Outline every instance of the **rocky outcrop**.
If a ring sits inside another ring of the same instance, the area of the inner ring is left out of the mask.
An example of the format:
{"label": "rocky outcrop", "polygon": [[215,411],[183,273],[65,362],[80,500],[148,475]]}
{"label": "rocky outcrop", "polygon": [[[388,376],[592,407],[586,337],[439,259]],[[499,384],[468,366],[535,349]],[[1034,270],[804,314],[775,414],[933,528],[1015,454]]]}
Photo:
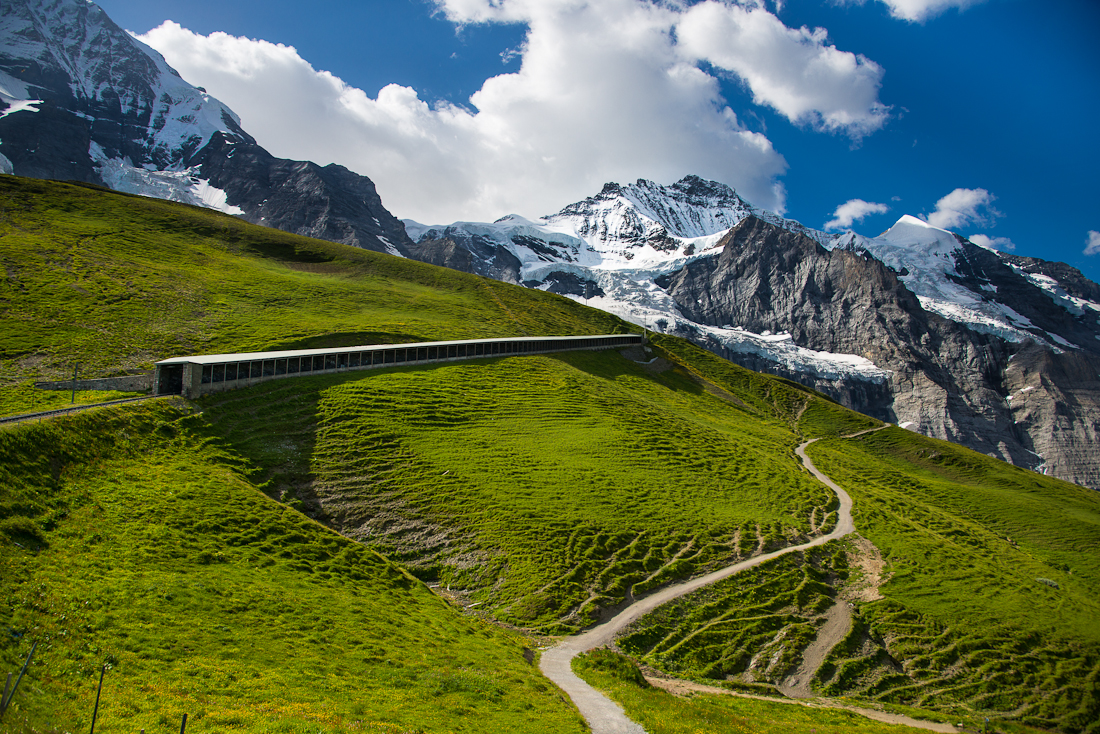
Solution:
{"label": "rocky outcrop", "polygon": [[1087,486],[1100,489],[1100,405],[1100,378],[1097,357],[1080,351],[1056,351],[1035,343],[1030,343],[1012,356],[1003,373],[1003,385],[1016,430],[1045,473]]}
{"label": "rocky outcrop", "polygon": [[[1007,306],[1024,318],[1027,330],[1040,340],[1058,342],[1054,335],[1078,350],[1100,356],[1100,327],[1095,316],[1085,318],[1084,310],[1073,305],[1073,298],[1100,303],[1100,286],[1087,279],[1077,269],[1063,263],[1054,263],[1034,258],[1023,258],[990,251],[961,238],[954,256],[955,275],[951,279],[967,288],[978,297]],[[1044,284],[1049,291],[1036,284]]]}
{"label": "rocky outcrop", "polygon": [[473,234],[454,228],[447,228],[440,230],[430,230],[417,242],[407,248],[408,257],[432,264],[479,275],[514,284],[520,284],[521,262],[509,249],[486,237]]}

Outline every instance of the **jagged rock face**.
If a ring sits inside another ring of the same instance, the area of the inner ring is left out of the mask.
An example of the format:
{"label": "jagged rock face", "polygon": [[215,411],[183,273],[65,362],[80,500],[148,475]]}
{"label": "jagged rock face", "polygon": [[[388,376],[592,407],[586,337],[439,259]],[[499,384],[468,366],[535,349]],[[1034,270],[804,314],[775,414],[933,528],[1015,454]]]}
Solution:
{"label": "jagged rock face", "polygon": [[1017,428],[1029,445],[1029,450],[1044,460],[1044,472],[1093,488],[1100,488],[1100,453],[1096,450],[1100,443],[1100,379],[1095,358],[1078,350],[1058,353],[1031,342],[1012,358],[1004,374],[1004,384]]}
{"label": "jagged rock face", "polygon": [[[867,254],[841,249],[827,250],[812,240],[750,216],[725,236],[721,254],[692,262],[680,270],[657,280],[688,318],[702,324],[737,324],[751,331],[789,331],[796,342],[811,349],[861,355],[890,371],[889,389],[878,393],[850,392],[853,384],[822,386],[797,375],[785,375],[835,396],[850,406],[1024,466],[1037,467],[1041,453],[1047,472],[1090,486],[1100,486],[1100,462],[1089,451],[1100,431],[1100,393],[1095,356],[1082,350],[1061,353],[1032,341],[1015,344],[992,334],[984,334],[924,310],[898,274]],[[962,283],[991,285],[1039,328],[1086,335],[1095,342],[1093,320],[1076,318],[999,260],[998,255],[966,243],[957,265]],[[755,369],[776,372],[760,358],[729,353],[722,355]]]}
{"label": "jagged rock face", "polygon": [[430,231],[426,237],[408,247],[408,256],[421,261],[479,275],[514,284],[520,283],[520,260],[501,244],[488,238],[452,228]]}
{"label": "jagged rock face", "polygon": [[1016,267],[1020,272],[1031,274],[1053,280],[1058,284],[1071,296],[1093,302],[1100,302],[1100,285],[1089,280],[1076,268],[1064,263],[1048,261],[1037,258],[1018,256],[1001,252],[1000,257],[1005,261]]}
{"label": "jagged rock face", "polygon": [[106,185],[117,190],[207,206],[288,231],[398,255],[411,243],[402,224],[384,208],[371,180],[340,167],[277,159],[266,152],[240,127],[239,118],[225,105],[183,80],[156,52],[135,40],[109,19],[98,6],[81,0],[5,0],[0,9],[0,172],[32,177],[84,181]]}
{"label": "jagged rock face", "polygon": [[402,224],[383,205],[373,183],[367,178],[334,163],[323,167],[316,164],[276,158],[254,143],[244,142],[217,132],[206,146],[188,161],[210,185],[225,191],[228,203],[242,209],[248,221],[303,235],[397,255],[406,256],[406,248],[412,245]]}
{"label": "jagged rock face", "polygon": [[539,281],[526,281],[522,283],[525,287],[542,289],[560,295],[570,295],[587,300],[592,298],[606,295],[598,283],[592,280],[583,278],[573,273],[558,273],[550,273],[546,278]]}
{"label": "jagged rock face", "polygon": [[956,281],[1023,316],[1036,340],[1017,345],[1001,375],[1000,390],[1011,411],[1015,431],[1033,458],[1048,473],[1083,485],[1100,488],[1100,457],[1096,450],[1100,429],[1100,324],[1093,309],[1082,307],[1082,302],[1100,303],[1100,287],[1071,266],[1061,263],[991,252],[963,240],[955,258]]}
{"label": "jagged rock face", "polygon": [[[19,174],[37,172],[47,176],[80,159],[82,180],[99,182],[91,171],[96,161],[90,159],[89,146],[93,141],[107,158],[128,159],[139,165],[147,163],[161,170],[179,166],[219,129],[251,141],[239,127],[239,120],[227,107],[186,82],[155,53],[126,34],[96,5],[74,0],[11,0],[0,7],[0,70],[7,78],[5,100],[10,109],[15,102],[33,99],[41,101],[30,109],[7,115],[0,122],[1,148]],[[54,138],[53,146],[24,145],[18,134],[30,125],[40,128],[42,136]],[[51,123],[62,123],[54,133]]]}
{"label": "jagged rock face", "polygon": [[[999,254],[976,246],[964,239],[955,253],[955,269],[958,275],[951,278],[977,295],[1009,307],[1031,323],[1026,329],[1039,339],[1052,340],[1054,335],[1073,344],[1076,349],[1100,355],[1100,325],[1095,317],[1086,317],[1083,311],[1053,291],[1063,290],[1070,296],[1094,302],[1100,302],[1100,287],[1088,280],[1076,269],[1065,264]],[[1047,292],[1036,283],[1044,283],[1053,290]],[[1057,280],[1050,275],[1057,274]]]}
{"label": "jagged rock face", "polygon": [[[708,325],[735,324],[752,332],[788,331],[796,343],[818,351],[861,355],[891,372],[889,390],[860,395],[858,401],[840,395],[842,402],[892,421],[918,424],[923,432],[963,443],[1017,462],[1028,462],[1027,450],[1011,432],[1011,418],[994,384],[987,384],[984,374],[999,375],[1009,353],[996,341],[927,312],[894,272],[870,256],[844,250],[827,250],[812,239],[749,216],[725,236],[720,256],[696,260],[677,272],[657,280],[688,319]],[[995,442],[983,437],[985,426],[1010,430],[1007,440]],[[885,401],[876,405],[865,404],[868,397]],[[753,368],[766,367],[757,359],[751,359]]]}
{"label": "jagged rock face", "polygon": [[875,260],[845,251],[829,252],[813,240],[749,216],[720,240],[721,254],[695,260],[678,272],[658,278],[655,282],[671,294],[684,315],[696,322],[715,325],[734,324],[754,332],[789,330],[795,341],[819,350],[859,354],[867,349],[867,342],[831,328],[840,320],[891,332],[907,329],[889,342],[900,346],[912,340],[913,314],[923,314],[916,297],[903,286],[893,272]]}

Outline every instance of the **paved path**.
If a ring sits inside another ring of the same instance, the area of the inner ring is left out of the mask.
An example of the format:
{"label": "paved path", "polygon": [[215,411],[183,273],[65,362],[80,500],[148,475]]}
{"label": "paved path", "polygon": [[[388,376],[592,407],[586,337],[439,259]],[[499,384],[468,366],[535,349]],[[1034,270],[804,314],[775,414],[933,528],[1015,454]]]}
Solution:
{"label": "paved path", "polygon": [[[806,543],[754,557],[703,576],[664,589],[633,603],[612,619],[583,633],[566,638],[541,655],[540,670],[568,694],[590,726],[593,734],[644,734],[644,729],[627,718],[619,706],[575,675],[571,668],[571,660],[580,653],[610,644],[625,627],[664,603],[786,554],[808,549],[848,535],[855,530],[851,515],[852,501],[848,494],[817,469],[805,453],[805,448],[818,439],[813,439],[800,445],[795,451],[803,464],[812,474],[835,492],[839,500],[837,525],[832,532]],[[847,437],[854,437],[870,431],[864,431]]]}

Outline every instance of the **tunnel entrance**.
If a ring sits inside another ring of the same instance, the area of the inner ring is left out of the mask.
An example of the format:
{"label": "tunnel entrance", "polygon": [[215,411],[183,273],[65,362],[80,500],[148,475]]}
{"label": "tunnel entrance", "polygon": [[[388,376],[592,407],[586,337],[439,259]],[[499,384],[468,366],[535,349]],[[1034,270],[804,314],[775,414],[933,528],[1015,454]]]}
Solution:
{"label": "tunnel entrance", "polygon": [[157,395],[178,395],[182,393],[183,385],[183,377],[184,365],[163,365],[158,368]]}

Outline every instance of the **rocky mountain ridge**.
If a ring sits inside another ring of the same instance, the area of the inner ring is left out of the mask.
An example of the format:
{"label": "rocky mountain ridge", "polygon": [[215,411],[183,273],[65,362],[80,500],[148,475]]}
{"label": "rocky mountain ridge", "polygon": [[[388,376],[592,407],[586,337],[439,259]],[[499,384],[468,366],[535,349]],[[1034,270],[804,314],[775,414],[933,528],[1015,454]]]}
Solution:
{"label": "rocky mountain ridge", "polygon": [[241,128],[240,120],[227,106],[181,78],[160,55],[122,30],[94,3],[83,0],[9,0],[0,9],[0,172],[33,177],[92,182],[118,190],[215,208],[256,223],[398,255],[410,244],[402,225],[383,206],[371,180],[342,168],[274,158]]}

